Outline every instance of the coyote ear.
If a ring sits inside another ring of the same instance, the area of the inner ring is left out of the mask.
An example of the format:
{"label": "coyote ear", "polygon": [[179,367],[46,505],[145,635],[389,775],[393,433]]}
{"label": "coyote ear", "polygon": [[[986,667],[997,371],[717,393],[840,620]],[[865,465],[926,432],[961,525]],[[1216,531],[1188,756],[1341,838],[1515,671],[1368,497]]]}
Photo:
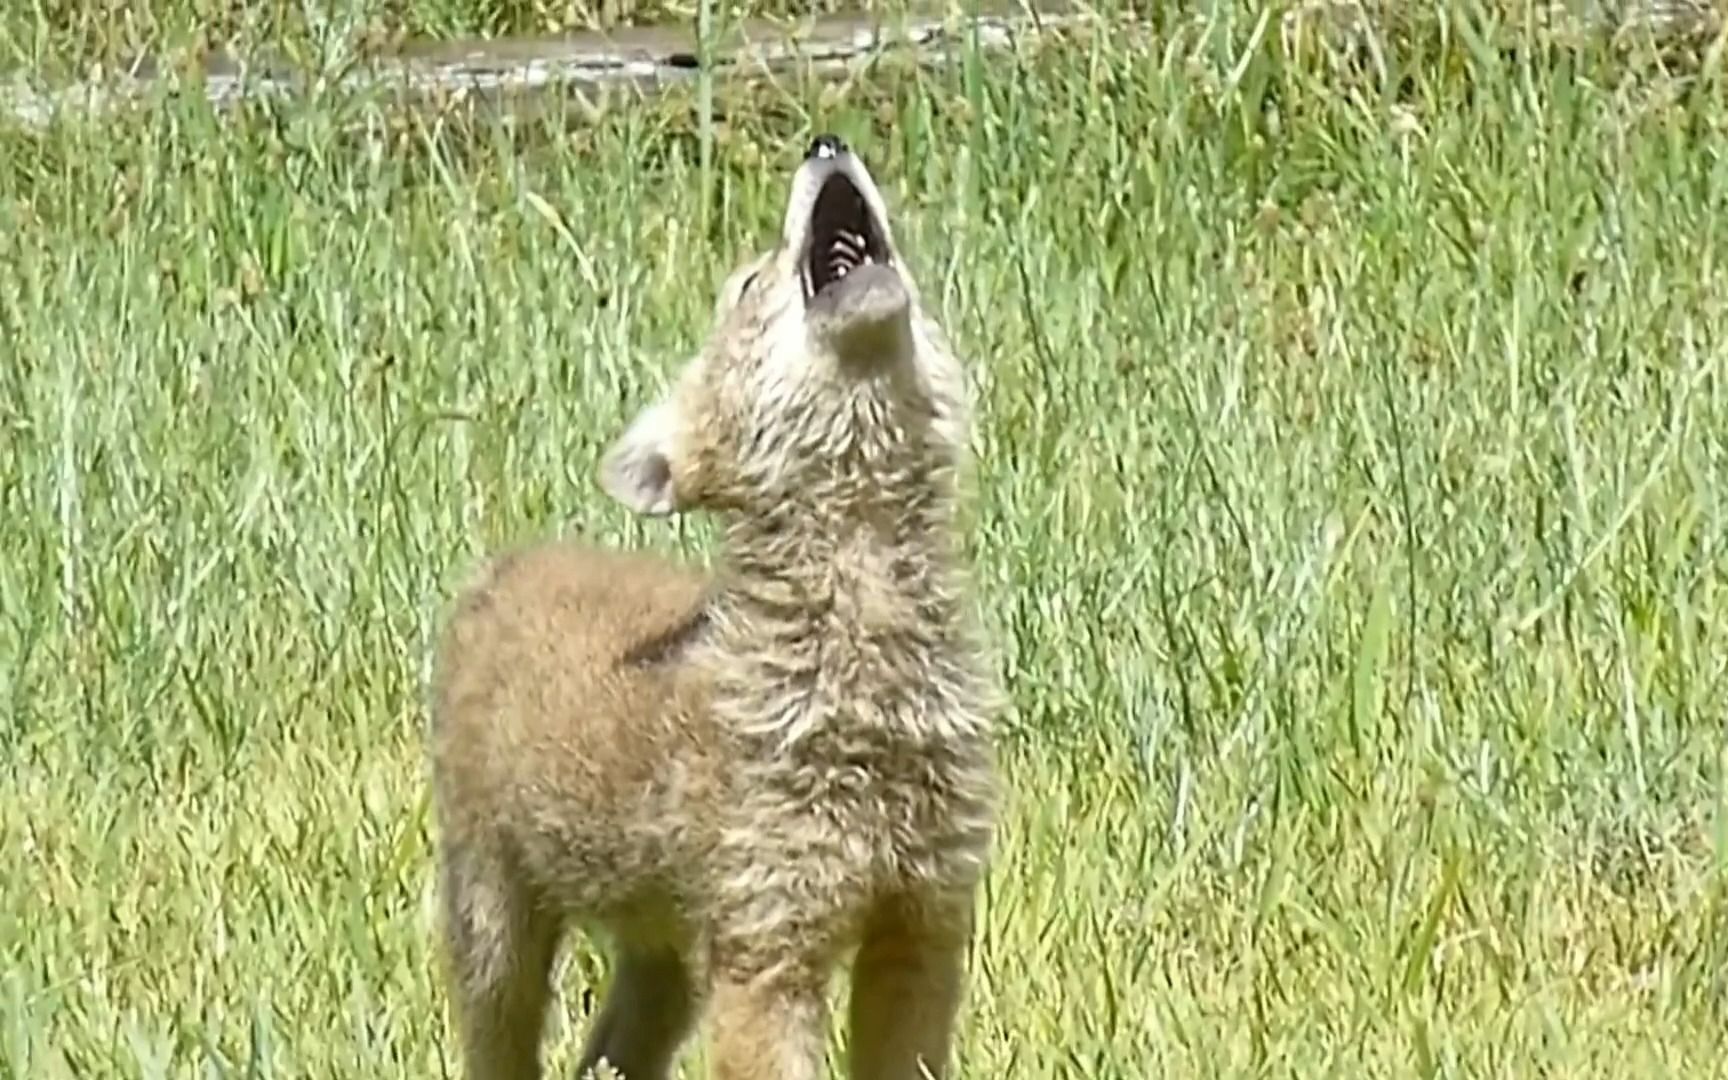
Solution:
{"label": "coyote ear", "polygon": [[677,509],[670,457],[673,432],[673,411],[669,402],[663,401],[646,408],[607,451],[600,466],[600,483],[606,493],[636,513],[649,516],[665,516]]}

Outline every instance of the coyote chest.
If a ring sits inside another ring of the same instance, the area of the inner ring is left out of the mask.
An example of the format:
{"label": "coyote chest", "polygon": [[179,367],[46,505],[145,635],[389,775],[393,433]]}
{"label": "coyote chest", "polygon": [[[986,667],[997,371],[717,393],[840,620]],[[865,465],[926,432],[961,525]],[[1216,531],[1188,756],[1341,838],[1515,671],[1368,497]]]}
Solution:
{"label": "coyote chest", "polygon": [[970,887],[982,873],[991,833],[992,779],[982,746],[914,744],[881,733],[814,731],[776,757],[764,758],[736,775],[732,800],[719,829],[715,865],[735,924],[742,909],[753,913],[744,921],[761,926],[786,921],[845,924],[881,896],[945,893]]}

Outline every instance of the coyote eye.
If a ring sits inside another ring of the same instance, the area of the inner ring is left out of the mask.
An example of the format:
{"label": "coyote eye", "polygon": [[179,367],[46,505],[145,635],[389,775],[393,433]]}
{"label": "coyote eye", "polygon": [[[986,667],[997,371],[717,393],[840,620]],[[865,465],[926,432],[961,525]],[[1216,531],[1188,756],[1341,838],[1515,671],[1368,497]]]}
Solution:
{"label": "coyote eye", "polygon": [[747,297],[760,276],[760,270],[756,270],[741,279],[729,278],[718,300],[718,310],[723,312],[736,307]]}
{"label": "coyote eye", "polygon": [[713,299],[712,317],[716,319],[725,319],[748,298],[760,279],[763,268],[758,266],[746,273],[740,268],[724,278],[712,295]]}

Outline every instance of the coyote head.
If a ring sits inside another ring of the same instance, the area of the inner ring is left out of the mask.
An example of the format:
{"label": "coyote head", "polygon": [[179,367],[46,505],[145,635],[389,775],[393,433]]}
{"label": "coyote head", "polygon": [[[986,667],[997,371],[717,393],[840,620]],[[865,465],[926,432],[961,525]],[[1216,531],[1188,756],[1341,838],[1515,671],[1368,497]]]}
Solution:
{"label": "coyote head", "polygon": [[905,473],[909,464],[952,465],[963,451],[967,423],[963,374],[939,330],[923,313],[915,285],[898,253],[883,198],[862,162],[835,136],[816,137],[793,176],[779,244],[736,268],[722,287],[708,339],[665,397],[642,412],[609,450],[601,466],[602,487],[636,512],[655,515],[698,509],[764,514],[841,492],[860,494]]}

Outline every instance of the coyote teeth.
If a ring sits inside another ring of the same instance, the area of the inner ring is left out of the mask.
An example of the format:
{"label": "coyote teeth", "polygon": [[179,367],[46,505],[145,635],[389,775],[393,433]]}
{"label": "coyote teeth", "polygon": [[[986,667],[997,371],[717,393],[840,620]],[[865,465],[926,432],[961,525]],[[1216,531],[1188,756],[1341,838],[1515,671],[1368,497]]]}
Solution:
{"label": "coyote teeth", "polygon": [[870,260],[867,241],[859,232],[840,230],[829,245],[828,269],[830,280],[840,279]]}

